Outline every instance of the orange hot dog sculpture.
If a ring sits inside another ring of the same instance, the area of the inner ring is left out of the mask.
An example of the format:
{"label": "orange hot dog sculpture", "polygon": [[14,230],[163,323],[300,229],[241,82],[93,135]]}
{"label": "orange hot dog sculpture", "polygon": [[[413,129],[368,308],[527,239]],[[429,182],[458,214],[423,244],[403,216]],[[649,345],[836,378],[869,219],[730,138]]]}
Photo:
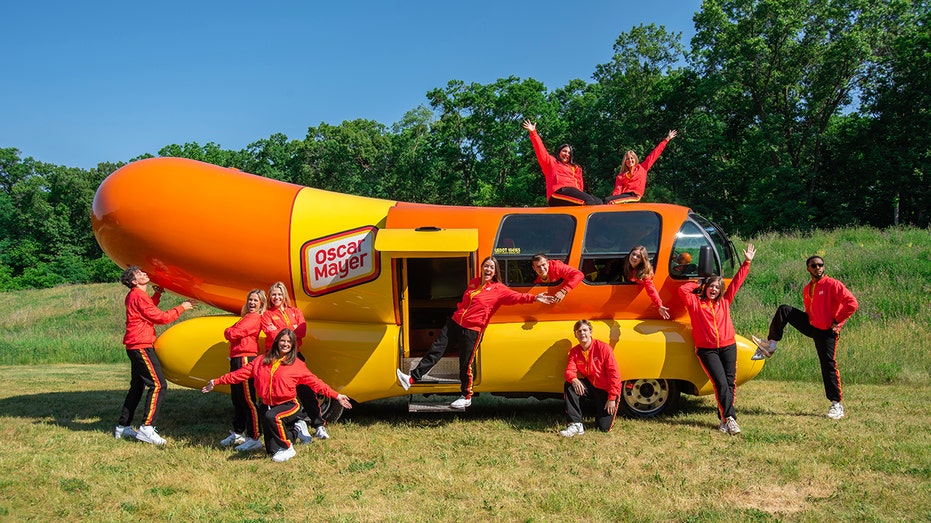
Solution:
{"label": "orange hot dog sculpture", "polygon": [[[653,416],[673,408],[680,392],[704,394],[714,393],[694,354],[687,316],[676,296],[675,288],[697,275],[697,267],[680,262],[703,251],[710,265],[732,277],[737,255],[721,230],[683,207],[663,204],[635,204],[569,208],[482,208],[409,204],[335,193],[290,184],[186,159],[158,158],[132,163],[111,174],[99,187],[93,203],[92,224],[100,246],[120,266],[139,265],[155,283],[176,293],[238,314],[248,290],[284,280],[295,303],[308,318],[308,334],[302,349],[312,370],[339,391],[360,402],[407,394],[458,394],[459,384],[444,377],[443,362],[431,373],[438,380],[404,390],[395,382],[394,369],[407,367],[425,353],[483,258],[491,253],[500,259],[502,280],[524,293],[548,290],[534,283],[529,259],[539,250],[582,270],[587,277],[561,304],[534,304],[503,307],[492,318],[476,360],[475,391],[515,395],[561,395],[567,350],[575,343],[571,325],[580,318],[594,319],[595,336],[613,344],[625,382],[623,407],[633,416]],[[228,346],[222,331],[238,319],[233,315],[185,320],[165,331],[155,344],[168,380],[197,389],[207,380],[227,371]],[[634,244],[646,244],[656,269],[654,282],[674,318],[662,321],[641,286],[620,280],[618,268]],[[764,362],[749,360],[754,351],[748,341],[738,336],[738,385],[757,375]],[[333,420],[342,412],[335,402],[322,405]],[[443,360],[458,366],[454,350]]]}

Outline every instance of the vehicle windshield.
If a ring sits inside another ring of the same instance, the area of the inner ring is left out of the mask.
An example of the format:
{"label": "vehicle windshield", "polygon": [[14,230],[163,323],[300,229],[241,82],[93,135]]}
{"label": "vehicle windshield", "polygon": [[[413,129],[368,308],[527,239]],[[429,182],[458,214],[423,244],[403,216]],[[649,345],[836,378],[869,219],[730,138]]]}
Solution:
{"label": "vehicle windshield", "polygon": [[714,274],[720,275],[725,278],[732,278],[736,272],[740,262],[733,244],[716,224],[695,213],[690,213],[689,220],[684,223],[677,234],[669,263],[669,272],[671,277],[678,279],[698,278],[698,268],[699,252],[703,246],[710,247],[714,255]]}

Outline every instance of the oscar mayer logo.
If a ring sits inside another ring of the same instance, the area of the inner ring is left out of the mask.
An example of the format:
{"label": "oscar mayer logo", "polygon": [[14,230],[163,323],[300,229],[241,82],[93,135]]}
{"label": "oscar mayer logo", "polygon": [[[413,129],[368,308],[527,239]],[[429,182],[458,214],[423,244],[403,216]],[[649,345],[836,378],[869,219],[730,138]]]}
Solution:
{"label": "oscar mayer logo", "polygon": [[371,281],[378,277],[380,266],[379,256],[375,253],[374,244],[377,227],[367,226],[308,241],[301,247],[301,264],[302,282],[306,293],[311,296],[318,296]]}

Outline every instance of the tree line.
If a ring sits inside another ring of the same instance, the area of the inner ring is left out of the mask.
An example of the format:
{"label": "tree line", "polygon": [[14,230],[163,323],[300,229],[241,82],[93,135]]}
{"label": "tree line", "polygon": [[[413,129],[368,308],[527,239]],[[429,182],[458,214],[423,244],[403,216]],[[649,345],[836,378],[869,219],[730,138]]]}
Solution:
{"label": "tree line", "polygon": [[[931,184],[926,177],[931,163],[931,7],[927,0],[705,0],[694,18],[696,31],[687,48],[681,35],[653,25],[638,25],[617,37],[611,60],[596,67],[590,82],[577,79],[552,91],[535,79],[503,78],[487,85],[453,80],[426,93],[427,101],[390,126],[365,119],[313,126],[300,141],[277,133],[233,152],[213,143],[165,146],[157,154],[195,159],[301,185],[392,200],[476,206],[545,206],[544,182],[521,121],[533,119],[549,148],[570,142],[584,171],[587,193],[609,195],[625,151],[632,148],[642,158],[673,128],[680,132],[650,173],[645,200],[686,205],[744,237],[768,231],[802,231],[855,225],[928,227],[931,216]],[[125,162],[103,163],[89,170],[49,164],[23,157],[16,148],[0,148],[0,290],[51,286],[63,283],[113,281],[118,270],[96,245],[88,214],[97,185]]]}

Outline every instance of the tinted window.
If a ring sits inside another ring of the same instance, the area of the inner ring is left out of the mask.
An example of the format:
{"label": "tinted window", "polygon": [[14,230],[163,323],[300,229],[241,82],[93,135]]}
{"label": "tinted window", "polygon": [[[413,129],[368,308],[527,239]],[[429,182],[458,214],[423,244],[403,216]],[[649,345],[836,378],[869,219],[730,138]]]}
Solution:
{"label": "tinted window", "polygon": [[499,277],[505,285],[530,286],[537,277],[531,266],[531,258],[538,253],[544,253],[548,258],[567,262],[574,235],[576,222],[574,216],[559,214],[515,214],[505,216],[501,223],[493,252],[499,262],[501,273]]}
{"label": "tinted window", "polygon": [[655,266],[661,231],[661,221],[659,215],[650,211],[634,211],[630,212],[614,212],[594,213],[589,216],[583,243],[582,264],[581,270],[585,275],[585,282],[608,284],[625,283],[622,270],[628,254],[633,247],[643,245],[649,253],[651,263]]}

